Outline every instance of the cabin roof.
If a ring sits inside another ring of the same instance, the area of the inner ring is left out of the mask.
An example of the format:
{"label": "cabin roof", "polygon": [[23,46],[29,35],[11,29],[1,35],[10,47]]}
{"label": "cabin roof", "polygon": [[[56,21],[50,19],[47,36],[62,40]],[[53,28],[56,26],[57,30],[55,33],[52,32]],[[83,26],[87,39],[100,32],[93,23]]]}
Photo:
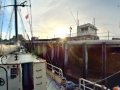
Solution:
{"label": "cabin roof", "polygon": [[18,60],[15,60],[15,54],[10,54],[6,56],[8,57],[2,57],[4,58],[0,57],[0,64],[17,64],[28,63],[32,62],[35,63],[39,62],[42,63],[46,61],[40,58],[37,58],[36,56],[29,53],[19,53],[18,56]]}
{"label": "cabin roof", "polygon": [[95,29],[93,30],[97,30],[97,28],[93,25],[90,23],[86,23],[88,24],[84,24],[77,27],[80,28],[84,28],[89,27]]}

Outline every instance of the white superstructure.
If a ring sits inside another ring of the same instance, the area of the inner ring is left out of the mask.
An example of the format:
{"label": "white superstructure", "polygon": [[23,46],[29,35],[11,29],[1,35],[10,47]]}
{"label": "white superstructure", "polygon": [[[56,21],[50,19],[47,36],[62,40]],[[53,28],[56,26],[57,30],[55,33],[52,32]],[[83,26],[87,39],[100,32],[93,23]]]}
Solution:
{"label": "white superstructure", "polygon": [[88,35],[97,36],[97,28],[93,25],[89,23],[83,25],[77,26],[77,36],[81,36]]}
{"label": "white superstructure", "polygon": [[46,79],[46,61],[42,59],[38,58],[36,58],[36,56],[26,53],[19,52],[19,53],[14,54],[10,54],[6,56],[0,58],[1,62],[0,60],[0,90],[47,90],[46,87],[47,82]]}

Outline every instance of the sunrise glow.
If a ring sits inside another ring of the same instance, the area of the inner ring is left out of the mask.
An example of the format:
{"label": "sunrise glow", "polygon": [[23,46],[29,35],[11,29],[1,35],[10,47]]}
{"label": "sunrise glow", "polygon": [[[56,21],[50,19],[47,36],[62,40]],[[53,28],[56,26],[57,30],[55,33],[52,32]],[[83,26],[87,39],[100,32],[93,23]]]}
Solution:
{"label": "sunrise glow", "polygon": [[65,28],[57,28],[55,31],[55,37],[64,38],[68,36],[69,34],[68,35],[68,30]]}

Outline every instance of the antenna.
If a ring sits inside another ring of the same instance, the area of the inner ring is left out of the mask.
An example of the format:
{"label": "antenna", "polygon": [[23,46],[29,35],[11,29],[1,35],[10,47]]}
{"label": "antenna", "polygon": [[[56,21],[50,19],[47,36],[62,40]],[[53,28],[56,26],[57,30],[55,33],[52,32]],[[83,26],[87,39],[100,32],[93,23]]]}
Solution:
{"label": "antenna", "polygon": [[70,36],[71,38],[72,27],[70,27]]}
{"label": "antenna", "polygon": [[95,21],[95,16],[93,19],[93,24],[95,27],[96,22]]}
{"label": "antenna", "polygon": [[78,15],[79,12],[77,10],[77,26],[79,26],[79,22]]}
{"label": "antenna", "polygon": [[77,26],[77,22],[73,14],[71,9],[69,8],[71,14]]}

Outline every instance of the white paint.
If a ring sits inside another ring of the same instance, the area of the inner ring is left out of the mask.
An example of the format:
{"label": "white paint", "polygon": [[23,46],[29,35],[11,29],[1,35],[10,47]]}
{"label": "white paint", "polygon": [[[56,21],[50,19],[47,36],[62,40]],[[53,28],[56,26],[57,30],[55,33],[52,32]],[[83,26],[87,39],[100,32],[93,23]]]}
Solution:
{"label": "white paint", "polygon": [[91,35],[96,36],[97,36],[97,28],[93,25],[89,23],[88,24],[84,24],[84,25],[77,26],[77,36]]}
{"label": "white paint", "polygon": [[39,63],[33,63],[33,72],[34,86],[34,90],[47,90],[46,86],[47,82],[46,77],[46,66],[45,62],[43,63],[37,62]]}
{"label": "white paint", "polygon": [[[18,53],[18,60],[15,61],[15,56],[14,54],[8,55],[6,61],[3,62],[6,64],[2,64],[2,62],[0,62],[0,77],[4,79],[5,80],[5,84],[2,86],[0,86],[0,90],[7,90],[7,86],[8,88],[8,90],[22,90],[22,69],[21,64],[32,63],[34,64],[32,64],[33,66],[33,76],[34,90],[46,90],[46,81],[47,83],[46,78],[46,64],[45,60],[35,58],[37,57],[35,56],[30,54],[24,53]],[[15,68],[17,69],[17,73],[15,74],[16,76],[15,78],[11,78],[11,68]],[[42,84],[39,83],[43,82],[42,83]],[[8,77],[8,81],[7,79]],[[42,71],[39,71],[40,70]]]}
{"label": "white paint", "polygon": [[[19,69],[17,73],[19,73],[15,75],[17,76],[13,79],[11,78],[10,69],[13,68],[13,65],[0,65],[0,77],[1,75],[0,79],[1,77],[5,82],[6,83],[2,86],[0,86],[0,90],[7,90],[7,88],[8,86],[8,90],[20,90],[18,89],[22,90],[22,80],[21,79],[23,78],[19,78],[23,75],[19,72],[21,71]],[[16,69],[17,65],[14,65],[15,66],[14,69],[15,67]],[[18,67],[19,68],[20,68],[20,64]],[[9,68],[8,69],[8,67],[9,67]],[[4,68],[4,69],[3,70],[3,68]],[[7,71],[7,72],[6,73],[6,71]]]}

